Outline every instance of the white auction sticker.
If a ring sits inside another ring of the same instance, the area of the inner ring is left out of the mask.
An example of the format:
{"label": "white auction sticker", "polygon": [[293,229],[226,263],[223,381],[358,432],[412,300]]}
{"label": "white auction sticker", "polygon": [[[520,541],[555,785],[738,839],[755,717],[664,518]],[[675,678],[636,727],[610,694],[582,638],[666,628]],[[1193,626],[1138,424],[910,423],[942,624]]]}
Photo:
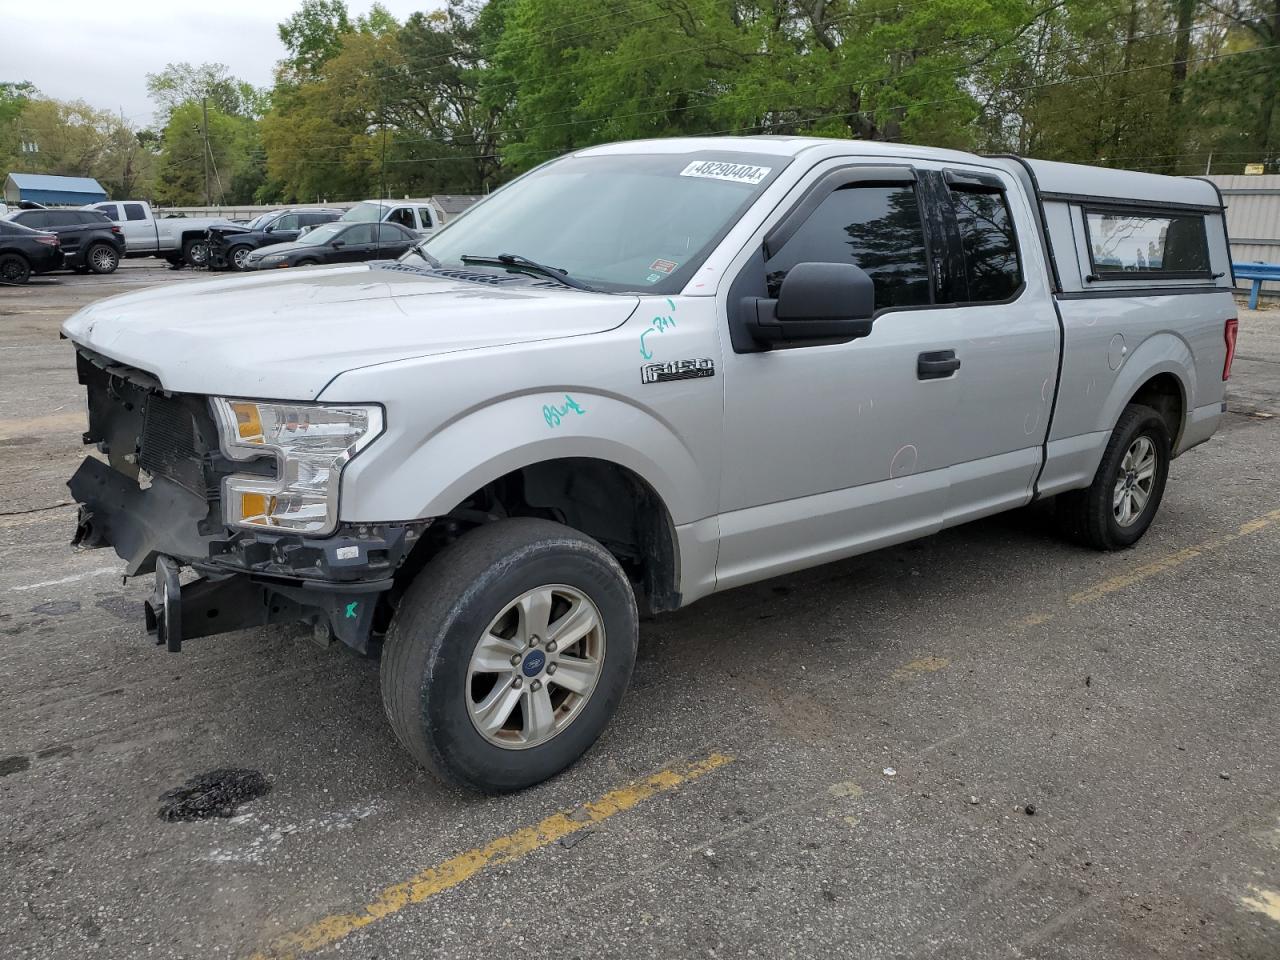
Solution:
{"label": "white auction sticker", "polygon": [[718,161],[696,161],[691,163],[681,172],[680,176],[709,178],[754,185],[758,184],[770,173],[772,168],[746,164],[741,164]]}

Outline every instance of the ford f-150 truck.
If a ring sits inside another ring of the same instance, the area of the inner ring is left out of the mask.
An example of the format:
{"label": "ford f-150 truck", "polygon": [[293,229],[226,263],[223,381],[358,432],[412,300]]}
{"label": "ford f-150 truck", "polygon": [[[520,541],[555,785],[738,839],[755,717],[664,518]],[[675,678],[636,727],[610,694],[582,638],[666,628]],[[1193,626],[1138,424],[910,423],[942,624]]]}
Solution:
{"label": "ford f-150 truck", "polygon": [[235,226],[234,222],[223,218],[157,217],[149,203],[144,201],[126,200],[101,202],[84,207],[103,213],[120,226],[124,235],[127,257],[156,257],[165,259],[174,266],[204,266],[207,260],[208,248],[205,236],[207,230],[214,226]]}
{"label": "ford f-150 truck", "polygon": [[1070,536],[1102,551],[1132,546],[1153,523],[1172,459],[1211,437],[1222,418],[1237,329],[1222,201],[1211,182],[901,145],[802,138],[697,138],[593,146],[548,163],[511,182],[396,261],[239,278],[133,293],[92,304],[65,322],[88,398],[88,442],[98,446],[69,482],[80,508],[79,544],[115,547],[129,576],[155,575],[145,621],[170,651],[206,635],[283,621],[308,621],[318,636],[380,657],[385,712],[402,744],[433,773],[485,791],[515,790],[561,771],[593,743],[619,704],[635,661],[639,612],[671,611],[718,591],[901,542],[1049,497]]}

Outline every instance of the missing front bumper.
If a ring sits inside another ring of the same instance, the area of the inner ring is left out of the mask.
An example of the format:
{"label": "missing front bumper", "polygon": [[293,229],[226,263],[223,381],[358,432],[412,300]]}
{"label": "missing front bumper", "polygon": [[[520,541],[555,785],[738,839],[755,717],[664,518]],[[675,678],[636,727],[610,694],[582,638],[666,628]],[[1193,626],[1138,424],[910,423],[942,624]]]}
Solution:
{"label": "missing front bumper", "polygon": [[227,632],[279,623],[309,622],[361,653],[368,653],[379,596],[394,584],[391,580],[345,584],[303,581],[292,584],[260,581],[245,574],[201,577],[185,584],[179,582],[179,564],[174,559],[162,556],[155,559],[155,589],[144,607],[147,631],[171,652],[180,652],[185,641]]}

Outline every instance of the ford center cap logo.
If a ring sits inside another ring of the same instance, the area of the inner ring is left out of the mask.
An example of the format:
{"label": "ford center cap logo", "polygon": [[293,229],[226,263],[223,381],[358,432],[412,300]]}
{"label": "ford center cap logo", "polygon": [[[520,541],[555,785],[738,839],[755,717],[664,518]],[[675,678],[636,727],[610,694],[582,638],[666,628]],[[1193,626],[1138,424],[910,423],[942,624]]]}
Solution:
{"label": "ford center cap logo", "polygon": [[541,650],[534,650],[529,653],[524,660],[522,670],[526,677],[534,677],[541,671],[546,661],[546,656]]}

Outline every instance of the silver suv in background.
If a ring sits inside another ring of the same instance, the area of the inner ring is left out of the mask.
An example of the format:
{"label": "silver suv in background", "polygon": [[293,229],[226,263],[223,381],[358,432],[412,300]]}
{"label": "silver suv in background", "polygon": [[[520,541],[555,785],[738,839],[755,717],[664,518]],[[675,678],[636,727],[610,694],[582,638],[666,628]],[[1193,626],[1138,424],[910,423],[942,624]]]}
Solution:
{"label": "silver suv in background", "polygon": [[69,482],[81,509],[79,543],[115,547],[129,576],[155,575],[146,623],[171,651],[198,637],[267,623],[304,620],[322,637],[380,657],[385,712],[404,747],[434,774],[486,791],[515,790],[557,773],[592,745],[619,704],[635,661],[639,613],[673,610],[718,591],[901,542],[1050,497],[1069,536],[1099,550],[1121,550],[1141,538],[1155,519],[1172,459],[1213,435],[1222,415],[1237,331],[1221,198],[1207,181],[880,143],[796,138],[691,138],[584,148],[518,178],[396,261],[314,270],[133,293],[90,305],[65,323],[89,402],[87,441],[99,447]]}

